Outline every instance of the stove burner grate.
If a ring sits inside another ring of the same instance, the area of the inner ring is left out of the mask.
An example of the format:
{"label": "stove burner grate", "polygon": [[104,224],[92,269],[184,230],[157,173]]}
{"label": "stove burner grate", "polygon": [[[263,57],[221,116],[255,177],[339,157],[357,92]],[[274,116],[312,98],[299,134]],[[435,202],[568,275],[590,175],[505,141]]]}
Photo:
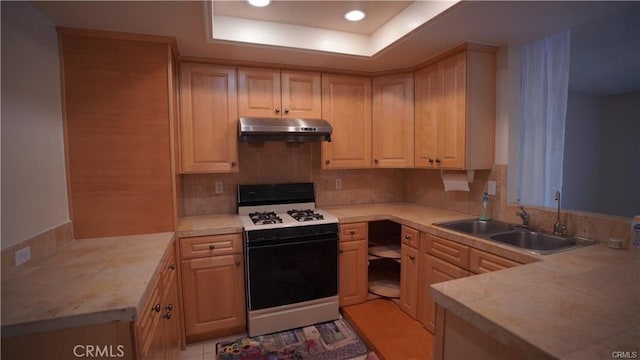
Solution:
{"label": "stove burner grate", "polygon": [[273,211],[268,211],[266,212],[259,212],[249,213],[249,217],[253,222],[254,224],[259,225],[273,224],[282,223],[282,219]]}
{"label": "stove burner grate", "polygon": [[300,210],[296,209],[294,209],[287,211],[287,215],[288,214],[296,220],[300,222],[305,221],[310,221],[323,220],[324,216],[323,215],[318,213],[313,210],[309,209]]}

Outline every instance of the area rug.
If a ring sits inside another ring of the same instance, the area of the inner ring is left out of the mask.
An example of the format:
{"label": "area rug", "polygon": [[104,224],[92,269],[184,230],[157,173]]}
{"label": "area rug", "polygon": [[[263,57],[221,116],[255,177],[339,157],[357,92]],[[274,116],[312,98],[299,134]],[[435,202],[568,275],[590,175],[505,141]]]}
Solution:
{"label": "area rug", "polygon": [[338,320],[266,335],[253,337],[247,337],[216,343],[217,360],[242,360],[255,359],[278,360],[293,359],[342,360],[363,357],[370,351],[345,320],[339,318]]}

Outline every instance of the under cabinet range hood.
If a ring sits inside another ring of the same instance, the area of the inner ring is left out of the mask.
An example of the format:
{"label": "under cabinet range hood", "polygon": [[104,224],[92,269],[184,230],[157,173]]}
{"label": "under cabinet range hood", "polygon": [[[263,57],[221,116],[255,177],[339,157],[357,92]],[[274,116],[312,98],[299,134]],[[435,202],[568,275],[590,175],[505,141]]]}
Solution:
{"label": "under cabinet range hood", "polygon": [[261,142],[270,141],[293,142],[304,142],[331,141],[332,127],[326,120],[320,119],[278,118],[259,118],[239,117],[239,138],[241,142]]}

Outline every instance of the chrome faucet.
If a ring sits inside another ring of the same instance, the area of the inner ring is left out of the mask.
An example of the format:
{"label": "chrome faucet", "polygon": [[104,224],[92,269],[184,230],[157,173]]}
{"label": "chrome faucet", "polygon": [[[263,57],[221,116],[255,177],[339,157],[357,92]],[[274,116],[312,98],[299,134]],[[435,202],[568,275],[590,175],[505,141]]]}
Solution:
{"label": "chrome faucet", "polygon": [[564,234],[564,230],[566,230],[566,226],[565,225],[561,223],[560,210],[560,201],[561,195],[559,190],[555,194],[555,199],[557,202],[557,220],[553,227],[553,233],[554,235],[563,236]]}
{"label": "chrome faucet", "polygon": [[518,216],[522,219],[522,225],[528,227],[530,224],[530,215],[524,208],[524,206],[519,206],[520,211],[517,211],[516,214]]}

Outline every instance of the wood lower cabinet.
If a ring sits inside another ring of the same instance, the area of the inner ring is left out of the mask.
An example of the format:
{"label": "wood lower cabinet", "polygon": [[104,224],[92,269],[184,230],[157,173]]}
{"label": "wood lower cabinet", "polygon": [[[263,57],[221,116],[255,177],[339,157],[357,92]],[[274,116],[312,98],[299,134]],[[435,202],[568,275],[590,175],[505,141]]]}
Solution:
{"label": "wood lower cabinet", "polygon": [[435,303],[431,297],[429,290],[430,285],[437,283],[465,277],[470,275],[468,270],[469,262],[469,247],[461,244],[428,234],[422,233],[420,240],[420,268],[418,296],[419,300],[419,305],[418,318],[425,328],[434,334],[435,328]]}
{"label": "wood lower cabinet", "polygon": [[322,142],[321,165],[323,169],[342,169],[371,168],[372,150],[371,141],[372,127],[371,98],[371,79],[367,77],[327,74],[322,74],[322,118],[328,121],[333,126],[332,142]]}
{"label": "wood lower cabinet", "polygon": [[415,167],[441,169],[488,169],[493,166],[494,156],[496,100],[496,77],[495,48],[474,45],[415,72]]}
{"label": "wood lower cabinet", "polygon": [[235,67],[231,67],[194,63],[180,63],[180,89],[181,111],[180,123],[181,143],[181,173],[233,173],[239,171],[238,160],[237,110],[236,71]]}
{"label": "wood lower cabinet", "polygon": [[177,267],[174,244],[172,244],[171,249],[162,264],[160,276],[152,290],[140,318],[134,325],[136,337],[138,359],[177,359],[181,341],[181,315],[178,293]]}
{"label": "wood lower cabinet", "polygon": [[374,168],[412,168],[414,164],[414,80],[413,73],[382,76],[373,78],[372,87],[373,98],[372,109],[372,155]]}
{"label": "wood lower cabinet", "polygon": [[368,294],[368,223],[340,224],[339,263],[339,304],[341,307],[365,302]]}
{"label": "wood lower cabinet", "polygon": [[403,244],[401,246],[401,265],[400,288],[400,308],[415,320],[417,318],[418,300],[418,295],[419,257],[419,251],[413,247]]}
{"label": "wood lower cabinet", "polygon": [[[244,261],[242,253],[242,235],[237,233],[232,235],[208,236],[180,239],[181,243],[182,290],[184,307],[185,329],[187,342],[192,342],[245,332],[246,322],[245,289],[244,284]],[[216,255],[216,246],[229,243],[227,249],[222,251],[223,255]],[[186,249],[195,249],[207,249],[184,254]]]}

